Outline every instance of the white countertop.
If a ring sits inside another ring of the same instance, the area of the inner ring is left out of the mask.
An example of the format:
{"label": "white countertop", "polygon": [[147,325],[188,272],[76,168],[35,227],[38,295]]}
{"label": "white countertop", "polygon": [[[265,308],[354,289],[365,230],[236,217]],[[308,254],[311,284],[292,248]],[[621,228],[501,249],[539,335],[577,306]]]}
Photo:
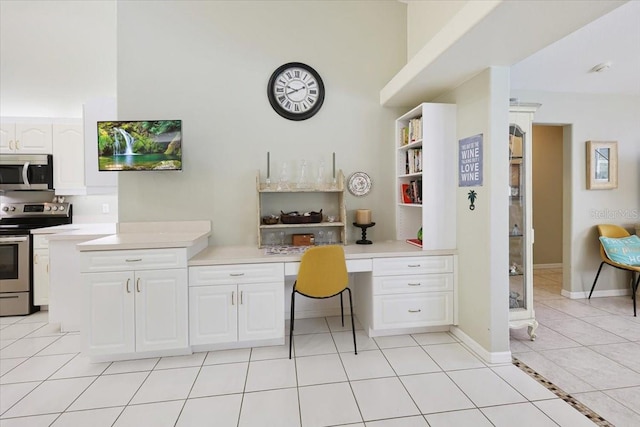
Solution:
{"label": "white countertop", "polygon": [[[279,255],[265,255],[265,250],[252,246],[209,246],[189,260],[188,266],[199,266],[229,264],[284,262],[299,262],[301,254]],[[456,254],[457,250],[423,250],[403,241],[386,241],[384,242],[375,242],[370,245],[363,245],[353,244],[344,246],[346,260],[386,257],[432,255],[447,255]]]}
{"label": "white countertop", "polygon": [[211,233],[210,221],[180,221],[178,222],[161,222],[117,223],[116,233],[97,239],[84,242],[77,245],[78,250],[83,251],[118,250],[173,248],[187,248],[201,243],[203,239],[207,239]]}
{"label": "white countertop", "polygon": [[46,235],[47,239],[51,241],[56,240],[72,240],[97,238],[116,233],[116,223],[97,223],[95,224],[71,224],[35,229],[30,231],[34,235]]}

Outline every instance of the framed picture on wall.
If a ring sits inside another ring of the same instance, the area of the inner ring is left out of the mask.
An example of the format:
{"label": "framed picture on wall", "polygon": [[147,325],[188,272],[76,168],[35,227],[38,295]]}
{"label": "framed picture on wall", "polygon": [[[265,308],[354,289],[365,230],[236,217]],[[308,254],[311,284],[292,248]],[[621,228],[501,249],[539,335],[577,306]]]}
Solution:
{"label": "framed picture on wall", "polygon": [[586,180],[587,189],[615,189],[618,185],[617,141],[587,141],[586,146],[586,160],[587,182]]}

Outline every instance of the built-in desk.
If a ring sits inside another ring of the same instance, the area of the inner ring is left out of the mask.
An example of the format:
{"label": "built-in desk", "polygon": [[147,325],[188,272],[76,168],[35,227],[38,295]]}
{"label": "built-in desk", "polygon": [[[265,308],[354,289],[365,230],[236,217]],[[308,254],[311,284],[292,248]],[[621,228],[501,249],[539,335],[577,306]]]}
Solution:
{"label": "built-in desk", "polygon": [[[193,350],[205,350],[279,344],[284,343],[284,321],[289,311],[287,304],[291,283],[297,274],[301,255],[267,255],[265,250],[252,247],[222,247],[210,246],[189,260],[189,278],[190,342]],[[347,266],[351,279],[350,285],[355,295],[355,314],[369,336],[387,335],[444,330],[457,323],[457,256],[455,250],[433,250],[425,251],[401,241],[389,241],[366,245],[348,245],[344,247]],[[315,316],[332,315],[336,313],[312,311]]]}
{"label": "built-in desk", "polygon": [[[119,224],[117,234],[78,244],[86,310],[86,330],[82,332],[91,358],[96,361],[116,360],[184,354],[197,351],[284,344],[284,323],[289,314],[289,295],[299,267],[301,255],[267,255],[263,248],[232,246],[205,246],[210,229],[208,224],[196,222],[153,224]],[[399,240],[365,245],[348,245],[344,247],[354,301],[355,316],[369,336],[387,335],[444,330],[457,323],[457,255],[454,250],[424,251]],[[296,318],[339,314],[331,307],[321,303],[319,307],[302,313],[297,309],[304,304],[296,304]]]}

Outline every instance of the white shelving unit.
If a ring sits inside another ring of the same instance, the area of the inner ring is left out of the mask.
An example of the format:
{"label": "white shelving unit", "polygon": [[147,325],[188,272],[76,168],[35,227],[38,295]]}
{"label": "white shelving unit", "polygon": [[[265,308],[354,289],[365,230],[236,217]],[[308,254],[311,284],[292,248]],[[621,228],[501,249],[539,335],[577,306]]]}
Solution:
{"label": "white shelving unit", "polygon": [[[395,193],[396,207],[396,236],[397,240],[416,239],[419,228],[422,228],[422,250],[456,249],[456,170],[455,166],[456,140],[456,106],[451,104],[422,103],[396,120],[396,189]],[[406,200],[404,188],[413,188],[416,200]]]}
{"label": "white shelving unit", "polygon": [[[274,233],[275,245],[280,243],[279,233],[284,232],[284,244],[291,244],[291,234],[314,234],[317,240],[319,231],[323,229],[325,242],[326,243],[328,231],[334,231],[334,243],[347,244],[346,221],[346,211],[344,195],[344,176],[341,170],[336,172],[336,185],[327,184],[320,188],[315,188],[311,182],[308,187],[298,188],[295,182],[290,182],[287,189],[278,189],[278,183],[267,184],[260,181],[260,173],[257,174],[256,183],[258,195],[258,210],[257,214],[258,234],[258,247],[262,248],[269,244],[267,237],[269,233]],[[271,215],[281,216],[281,212],[287,212],[297,211],[301,213],[322,210],[323,218],[321,223],[287,224],[279,223],[272,225],[262,224],[261,217]],[[327,216],[333,216],[337,219],[333,223],[327,220]]]}

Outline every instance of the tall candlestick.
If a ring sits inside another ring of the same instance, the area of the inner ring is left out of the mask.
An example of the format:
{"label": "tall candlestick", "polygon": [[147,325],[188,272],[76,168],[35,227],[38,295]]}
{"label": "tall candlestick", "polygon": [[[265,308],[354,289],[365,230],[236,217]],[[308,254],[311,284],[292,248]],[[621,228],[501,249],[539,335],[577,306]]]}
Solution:
{"label": "tall candlestick", "polygon": [[270,177],[270,152],[267,152],[267,179],[271,178]]}
{"label": "tall candlestick", "polygon": [[334,180],[336,177],[336,173],[335,166],[336,166],[335,161],[335,152],[333,152],[333,176]]}
{"label": "tall candlestick", "polygon": [[356,224],[362,225],[371,223],[371,210],[365,209],[359,209],[357,210],[356,211]]}

